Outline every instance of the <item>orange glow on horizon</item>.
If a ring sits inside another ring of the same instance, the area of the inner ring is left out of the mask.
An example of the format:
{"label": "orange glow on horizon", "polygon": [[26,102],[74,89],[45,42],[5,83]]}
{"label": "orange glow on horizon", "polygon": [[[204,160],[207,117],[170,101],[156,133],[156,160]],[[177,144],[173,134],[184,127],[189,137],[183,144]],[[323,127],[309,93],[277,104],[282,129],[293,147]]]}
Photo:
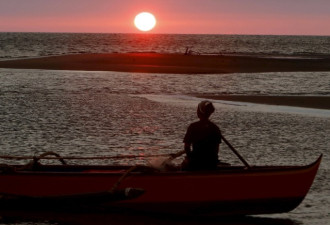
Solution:
{"label": "orange glow on horizon", "polygon": [[[64,1],[60,4],[56,1],[49,1],[36,0],[32,1],[0,1],[0,32],[64,32],[87,33],[134,33],[185,34],[254,34],[305,35],[330,35],[330,28],[328,24],[330,17],[329,11],[330,1],[321,0],[308,1],[304,4],[294,1],[268,1],[261,5],[259,0],[244,1],[240,0],[240,7],[233,1],[195,0],[193,5],[191,0],[165,1],[145,0],[141,1],[135,0],[124,1],[100,0],[96,4],[90,0],[78,0]],[[157,17],[156,26],[148,31],[138,30],[134,23],[134,18],[137,13],[146,11],[151,12]],[[322,1],[323,4],[318,4],[317,1]]]}

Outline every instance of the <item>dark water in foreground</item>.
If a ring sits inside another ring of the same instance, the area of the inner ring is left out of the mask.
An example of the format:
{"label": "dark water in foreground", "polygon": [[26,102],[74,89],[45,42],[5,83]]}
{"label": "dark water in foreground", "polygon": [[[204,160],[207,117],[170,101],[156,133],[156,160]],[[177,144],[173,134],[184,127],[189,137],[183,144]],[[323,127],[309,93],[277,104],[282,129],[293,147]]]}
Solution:
{"label": "dark water in foreground", "polygon": [[[0,69],[0,153],[10,155],[28,155],[39,154],[46,151],[54,151],[64,156],[74,155],[83,156],[130,154],[157,154],[177,152],[182,149],[182,139],[188,124],[196,119],[196,106],[200,99],[192,98],[192,94],[219,94],[224,93],[241,94],[330,95],[330,72],[241,74],[219,75],[184,75],[142,74],[110,72],[91,72]],[[292,212],[278,215],[267,215],[260,217],[234,218],[227,219],[219,218],[198,219],[121,213],[57,213],[53,212],[41,213],[15,212],[11,214],[0,212],[0,224],[160,224],[310,224],[330,224],[330,189],[329,156],[330,110],[322,110],[249,104],[218,101],[214,101],[216,111],[212,118],[221,128],[224,134],[251,165],[304,165],[312,162],[322,153],[324,158],[315,181],[308,195],[301,205]],[[75,164],[80,163],[96,164],[103,163],[128,164],[147,164],[145,157],[134,160],[70,162]],[[241,164],[224,144],[219,155],[223,160],[235,164]]]}

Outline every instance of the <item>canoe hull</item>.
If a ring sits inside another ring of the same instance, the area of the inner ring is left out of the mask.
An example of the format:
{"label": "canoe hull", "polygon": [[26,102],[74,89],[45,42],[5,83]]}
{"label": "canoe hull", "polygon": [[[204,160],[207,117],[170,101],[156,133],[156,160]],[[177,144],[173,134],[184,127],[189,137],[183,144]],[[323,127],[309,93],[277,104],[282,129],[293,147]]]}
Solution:
{"label": "canoe hull", "polygon": [[[224,168],[214,171],[184,172],[150,172],[132,171],[128,173],[122,169],[115,170],[111,169],[107,170],[101,167],[74,171],[66,169],[65,171],[50,170],[34,171],[26,171],[0,174],[0,192],[3,197],[0,203],[3,207],[14,206],[34,205],[42,208],[62,204],[92,206],[96,203],[109,208],[122,208],[146,211],[192,214],[241,215],[289,212],[299,205],[309,191],[318,169],[322,157],[308,166],[282,167],[254,167],[247,170],[243,168],[235,167]],[[127,195],[128,190],[142,190],[139,194],[131,196]],[[100,201],[95,201],[95,197],[85,198],[81,196],[100,196]],[[122,191],[127,194],[122,195]],[[15,196],[9,198],[5,196]]]}

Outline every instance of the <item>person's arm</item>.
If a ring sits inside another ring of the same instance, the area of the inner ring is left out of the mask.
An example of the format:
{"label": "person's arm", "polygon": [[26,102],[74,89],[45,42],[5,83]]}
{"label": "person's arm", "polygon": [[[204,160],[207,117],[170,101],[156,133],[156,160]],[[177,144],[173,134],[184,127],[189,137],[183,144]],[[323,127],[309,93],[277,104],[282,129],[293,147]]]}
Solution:
{"label": "person's arm", "polygon": [[190,158],[191,150],[191,144],[189,143],[184,143],[184,150],[188,158],[189,156]]}
{"label": "person's arm", "polygon": [[192,137],[192,125],[190,125],[187,130],[185,136],[183,140],[184,144],[184,150],[187,156],[188,159],[191,155],[191,151]]}

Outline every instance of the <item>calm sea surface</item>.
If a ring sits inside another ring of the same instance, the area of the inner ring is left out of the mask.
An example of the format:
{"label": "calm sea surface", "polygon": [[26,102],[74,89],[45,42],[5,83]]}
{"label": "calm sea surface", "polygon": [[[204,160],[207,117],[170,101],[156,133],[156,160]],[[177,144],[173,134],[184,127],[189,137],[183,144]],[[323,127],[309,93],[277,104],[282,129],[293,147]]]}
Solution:
{"label": "calm sea surface", "polygon": [[[157,154],[177,152],[182,149],[182,139],[188,125],[197,119],[195,114],[197,103],[201,100],[192,96],[198,94],[313,95],[330,96],[330,72],[255,73],[249,74],[191,75],[129,73],[0,69],[0,155],[33,155],[48,151],[54,151],[64,156],[91,156],[131,154]],[[185,218],[152,217],[147,215],[93,214],[45,214],[31,215],[20,211],[10,215],[0,213],[0,224],[175,224],[330,224],[330,175],[329,171],[330,129],[330,110],[323,110],[218,101],[214,101],[216,111],[211,119],[221,127],[223,133],[251,165],[304,165],[312,162],[322,153],[324,157],[318,175],[307,197],[297,209],[290,213],[224,220],[216,217],[202,221]],[[299,55],[329,55],[329,37],[197,35],[160,35],[140,36],[117,34],[58,34],[0,33],[0,56],[4,60],[12,58],[31,57],[86,52],[129,52],[133,51],[184,52],[186,46],[193,46],[193,50],[205,53],[220,54]],[[149,164],[144,157],[135,160],[99,161],[73,161],[69,163],[108,164]],[[220,155],[221,159],[236,165],[241,164],[226,146],[222,144]],[[11,163],[2,159],[1,163]],[[181,157],[175,162],[180,163]]]}
{"label": "calm sea surface", "polygon": [[82,34],[60,33],[0,33],[0,59],[5,59],[27,57],[34,57],[54,55],[86,53],[141,52],[176,53],[184,53],[187,46],[197,53],[208,54],[239,54],[292,56],[293,55],[330,55],[330,36],[289,36],[235,35],[185,35],[163,34]]}

